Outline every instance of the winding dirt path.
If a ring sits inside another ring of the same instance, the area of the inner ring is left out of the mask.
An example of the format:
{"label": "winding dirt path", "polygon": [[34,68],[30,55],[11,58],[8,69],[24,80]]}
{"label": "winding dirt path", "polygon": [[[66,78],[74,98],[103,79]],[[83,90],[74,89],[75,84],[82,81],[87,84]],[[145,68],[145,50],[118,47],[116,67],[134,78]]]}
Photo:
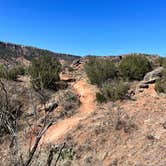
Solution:
{"label": "winding dirt path", "polygon": [[56,143],[60,140],[63,139],[64,135],[68,132],[79,123],[79,121],[84,119],[91,113],[95,110],[96,106],[95,97],[96,87],[88,83],[86,78],[84,78],[72,84],[72,86],[80,97],[81,104],[77,114],[70,118],[63,120],[52,126],[51,126],[43,137],[41,141],[42,144],[49,143]]}

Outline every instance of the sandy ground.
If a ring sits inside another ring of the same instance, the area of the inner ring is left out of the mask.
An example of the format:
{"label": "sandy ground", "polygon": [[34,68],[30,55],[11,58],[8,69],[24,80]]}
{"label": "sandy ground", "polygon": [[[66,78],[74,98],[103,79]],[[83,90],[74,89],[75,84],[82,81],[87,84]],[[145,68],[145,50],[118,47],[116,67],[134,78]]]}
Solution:
{"label": "sandy ground", "polygon": [[[51,126],[43,137],[41,141],[42,144],[49,143],[57,143],[58,141],[59,140],[64,138],[62,137],[74,127],[79,124],[80,120],[82,120],[84,119],[94,111],[96,107],[95,97],[95,93],[96,87],[92,85],[91,85],[87,82],[87,78],[84,78],[72,84],[72,86],[75,90],[78,95],[79,95],[81,103],[80,107],[77,114],[70,118],[63,120],[52,126]],[[66,80],[66,77],[65,78]]]}

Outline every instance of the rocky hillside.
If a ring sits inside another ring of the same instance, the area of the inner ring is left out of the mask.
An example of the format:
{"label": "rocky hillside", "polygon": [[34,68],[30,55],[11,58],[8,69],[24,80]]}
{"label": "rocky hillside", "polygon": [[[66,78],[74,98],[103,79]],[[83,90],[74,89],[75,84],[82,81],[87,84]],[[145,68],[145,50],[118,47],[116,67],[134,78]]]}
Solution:
{"label": "rocky hillside", "polygon": [[[11,79],[5,75],[0,77],[0,111],[3,113],[0,120],[0,124],[1,128],[0,133],[0,158],[2,166],[9,166],[14,165],[23,166],[42,166],[46,165],[51,166],[133,166],[166,166],[165,152],[166,136],[166,119],[165,115],[166,101],[166,60],[157,56],[144,55],[140,54],[102,57],[88,57],[79,58],[71,55],[72,63],[67,65],[63,62],[61,71],[54,70],[58,63],[56,58],[46,59],[52,61],[48,64],[44,64],[45,60],[39,61],[42,65],[33,65],[34,61],[29,61],[30,58],[42,55],[35,52],[32,56],[26,52],[28,48],[15,45],[5,46],[11,52],[17,53],[13,59],[23,58],[25,63],[31,64],[32,74],[29,70],[29,76],[27,73],[21,74],[20,71],[15,79]],[[38,85],[36,76],[32,75],[34,72],[39,75],[39,83],[43,84],[36,89],[33,85]],[[55,81],[51,81],[56,77],[55,72],[60,76]],[[6,126],[6,120],[11,126],[12,130]],[[47,57],[40,57],[34,60],[39,60]],[[50,82],[49,86],[44,86],[46,82]],[[60,60],[64,60],[59,54]],[[46,69],[53,72],[48,73]],[[40,51],[30,47],[30,49]],[[11,68],[7,74],[10,74]],[[11,117],[12,114],[16,118]],[[14,134],[10,131],[14,131]]]}
{"label": "rocky hillside", "polygon": [[60,59],[71,61],[74,61],[72,60],[80,58],[79,56],[71,55],[70,54],[56,53],[43,49],[41,49],[33,47],[20,45],[9,43],[4,42],[0,42],[0,58],[9,59],[7,58],[11,58],[15,57],[13,58],[23,57],[27,59],[31,59],[31,58],[45,55],[54,56],[55,56]]}

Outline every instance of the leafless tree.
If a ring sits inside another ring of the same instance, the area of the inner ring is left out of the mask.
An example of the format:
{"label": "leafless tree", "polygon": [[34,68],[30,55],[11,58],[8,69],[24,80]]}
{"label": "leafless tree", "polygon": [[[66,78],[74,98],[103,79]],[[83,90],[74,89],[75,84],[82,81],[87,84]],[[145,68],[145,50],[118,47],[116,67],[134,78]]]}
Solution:
{"label": "leafless tree", "polygon": [[[32,95],[32,91],[30,91],[30,101],[32,110],[34,117],[33,123],[34,122],[33,126],[25,119],[29,128],[30,132],[34,133],[33,134],[33,142],[32,139],[30,144],[29,142],[29,151],[27,156],[21,152],[18,146],[18,136],[17,138],[18,130],[18,115],[20,111],[21,107],[19,107],[12,101],[7,88],[6,87],[5,83],[1,78],[0,80],[0,95],[1,99],[0,104],[0,127],[4,129],[7,133],[9,133],[11,139],[10,150],[11,156],[12,162],[11,160],[12,165],[17,166],[30,166],[34,157],[35,153],[39,147],[39,143],[42,137],[48,129],[48,128],[54,124],[54,122],[48,120],[48,119],[50,112],[46,113],[44,117],[44,122],[42,126],[41,125],[39,130],[37,127],[38,127],[38,121],[39,121],[35,104],[34,104]],[[55,153],[54,149],[53,148],[48,152],[49,154],[47,161],[47,166],[51,166],[52,160]],[[65,145],[60,148],[60,149],[58,153],[58,158],[57,156],[56,163],[57,163],[61,155],[61,153]],[[32,138],[31,136],[30,139]]]}

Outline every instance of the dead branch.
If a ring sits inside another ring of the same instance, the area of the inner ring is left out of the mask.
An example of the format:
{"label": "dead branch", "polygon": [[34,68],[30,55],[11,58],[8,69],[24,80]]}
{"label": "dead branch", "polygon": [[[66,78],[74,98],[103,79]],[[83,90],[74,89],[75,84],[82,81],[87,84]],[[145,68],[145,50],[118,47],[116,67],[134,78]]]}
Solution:
{"label": "dead branch", "polygon": [[49,155],[47,161],[46,166],[51,166],[52,161],[53,159],[54,149],[53,146],[50,150]]}
{"label": "dead branch", "polygon": [[25,166],[29,166],[31,161],[32,161],[32,159],[36,150],[37,150],[38,145],[41,139],[44,134],[52,124],[52,122],[48,123],[45,127],[44,126],[36,137],[34,143],[34,144],[29,154],[29,156],[27,160],[24,165]]}
{"label": "dead branch", "polygon": [[66,143],[64,143],[60,149],[59,152],[58,156],[55,163],[55,166],[57,166],[57,164],[61,156],[62,152],[62,151],[65,147]]}

